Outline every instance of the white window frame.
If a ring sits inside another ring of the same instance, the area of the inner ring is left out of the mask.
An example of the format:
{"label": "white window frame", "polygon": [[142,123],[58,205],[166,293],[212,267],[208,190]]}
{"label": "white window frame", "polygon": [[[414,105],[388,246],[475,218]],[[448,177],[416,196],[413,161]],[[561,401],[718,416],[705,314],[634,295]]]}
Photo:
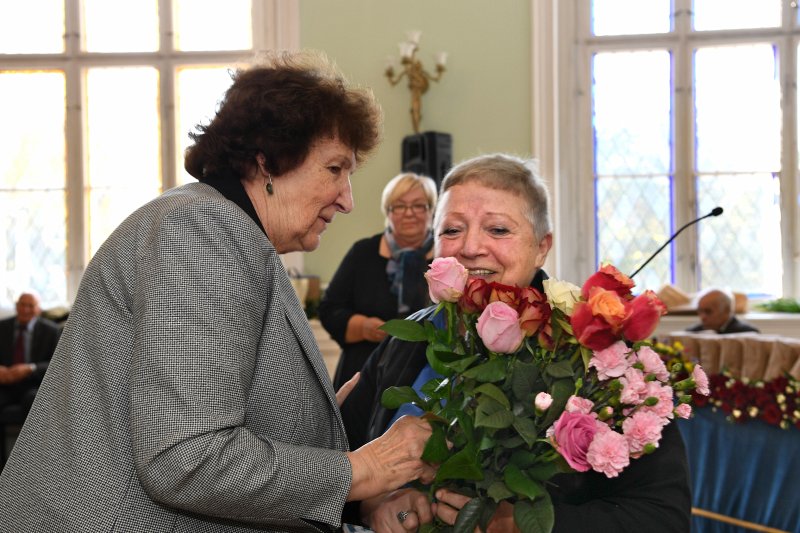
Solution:
{"label": "white window frame", "polygon": [[[557,277],[577,282],[586,278],[596,269],[595,241],[590,83],[590,54],[600,48],[600,39],[590,38],[588,14],[591,0],[531,0],[532,32],[532,153],[539,159],[543,175],[549,179],[553,196],[554,248],[546,265]],[[781,55],[783,126],[780,184],[783,273],[783,297],[800,297],[800,208],[797,203],[800,190],[797,139],[797,47],[800,40],[800,29],[793,22],[796,12],[796,2],[784,0],[784,28],[792,29],[748,30],[735,33],[757,40],[767,37],[781,43]],[[675,218],[681,224],[694,218],[692,180],[694,149],[688,139],[693,139],[693,114],[690,65],[684,61],[685,69],[673,73],[676,82],[674,95],[675,109]],[[689,292],[697,291],[695,234],[687,229],[676,242],[676,284]],[[661,37],[662,42],[670,42],[678,53],[689,53],[694,42],[725,42],[725,32],[709,32],[690,41],[679,40],[673,35]],[[630,47],[637,37],[603,38],[602,49]],[[689,13],[691,0],[673,0],[674,12]],[[678,24],[690,24],[688,15],[676,18]]]}
{"label": "white window frame", "polygon": [[[87,236],[89,223],[84,191],[86,184],[86,97],[83,74],[87,68],[102,66],[150,66],[159,70],[159,119],[161,126],[161,159],[162,191],[176,186],[176,149],[178,145],[175,128],[175,70],[177,66],[196,64],[237,64],[250,55],[239,51],[184,52],[174,50],[171,37],[172,15],[172,0],[158,0],[161,49],[151,53],[92,53],[80,51],[80,0],[65,0],[65,52],[58,54],[28,54],[0,55],[0,70],[16,70],[39,69],[64,71],[66,80],[66,176],[65,187],[67,222],[66,242],[66,282],[68,303],[74,301],[80,281],[89,259]],[[299,0],[252,0],[253,50],[299,48]]]}

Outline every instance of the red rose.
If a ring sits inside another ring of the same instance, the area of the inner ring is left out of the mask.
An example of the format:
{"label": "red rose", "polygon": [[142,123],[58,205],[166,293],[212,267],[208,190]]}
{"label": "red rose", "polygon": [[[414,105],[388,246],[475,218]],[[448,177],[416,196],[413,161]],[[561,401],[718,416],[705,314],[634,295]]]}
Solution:
{"label": "red rose", "polygon": [[461,310],[466,313],[481,313],[489,302],[489,296],[491,291],[491,287],[484,279],[478,278],[474,278],[469,281],[461,298],[458,303]]}
{"label": "red rose", "polygon": [[594,350],[602,350],[609,346],[618,340],[611,327],[603,317],[594,315],[590,306],[587,302],[579,302],[574,307],[570,322],[575,336],[582,345]]}
{"label": "red rose", "polygon": [[612,265],[608,264],[603,266],[594,274],[587,279],[582,288],[582,294],[584,299],[588,300],[591,294],[591,289],[596,287],[615,292],[622,298],[628,299],[631,297],[631,293],[634,283],[629,277],[622,273]]}
{"label": "red rose", "polygon": [[490,284],[491,292],[489,299],[490,303],[498,301],[505,303],[515,309],[518,307],[520,300],[520,288],[515,286],[510,286],[494,282]]}
{"label": "red rose", "polygon": [[639,341],[649,338],[655,330],[660,320],[660,317],[666,314],[667,308],[660,300],[653,291],[648,290],[643,293],[632,300],[625,303],[627,317],[622,327],[625,338],[631,341]]}
{"label": "red rose", "polygon": [[760,418],[769,424],[774,425],[778,425],[782,418],[782,414],[779,408],[774,404],[770,404],[765,407],[761,412]]}

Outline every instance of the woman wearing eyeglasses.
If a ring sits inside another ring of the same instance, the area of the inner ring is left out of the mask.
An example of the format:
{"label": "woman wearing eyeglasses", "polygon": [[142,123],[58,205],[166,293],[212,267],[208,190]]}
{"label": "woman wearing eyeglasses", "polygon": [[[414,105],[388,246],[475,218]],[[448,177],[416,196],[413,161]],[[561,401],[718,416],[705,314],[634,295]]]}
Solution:
{"label": "woman wearing eyeglasses", "polygon": [[384,232],[358,241],[349,250],[333,277],[321,301],[319,315],[323,326],[342,348],[334,379],[334,386],[338,388],[357,372],[386,333],[378,329],[386,320],[405,317],[411,313],[429,305],[427,289],[423,276],[432,258],[432,220],[437,194],[435,182],[431,178],[411,173],[402,173],[390,180],[384,188],[382,195],[382,210],[386,217]]}

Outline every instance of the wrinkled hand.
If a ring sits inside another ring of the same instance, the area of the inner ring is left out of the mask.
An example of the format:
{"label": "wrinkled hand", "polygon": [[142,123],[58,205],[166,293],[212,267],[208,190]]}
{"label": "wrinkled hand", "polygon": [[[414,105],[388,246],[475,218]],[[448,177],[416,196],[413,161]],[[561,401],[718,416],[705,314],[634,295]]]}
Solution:
{"label": "wrinkled hand", "polygon": [[349,380],[342,385],[336,393],[336,398],[337,404],[340,408],[350,393],[356,386],[360,378],[360,372],[356,372]]}
{"label": "wrinkled hand", "polygon": [[0,366],[0,384],[7,385],[17,383],[22,381],[32,374],[33,370],[29,364],[24,363],[10,366],[11,367]]}
{"label": "wrinkled hand", "polygon": [[380,342],[387,336],[387,332],[377,329],[386,322],[376,317],[366,317],[362,323],[362,335],[365,340],[375,342]]}
{"label": "wrinkled hand", "polygon": [[402,416],[383,435],[354,451],[347,454],[352,466],[352,484],[347,501],[363,500],[392,491],[419,478],[424,484],[433,481],[437,468],[421,460],[425,444],[432,432],[429,424],[421,418],[412,416]]}
{"label": "wrinkled hand", "polygon": [[[436,492],[437,503],[432,503],[432,510],[437,517],[444,522],[451,525],[455,524],[456,519],[459,511],[471,498],[452,491],[443,489]],[[513,514],[513,506],[506,501],[501,501],[488,525],[486,533],[518,533],[519,531],[514,521]],[[480,531],[477,527],[474,532],[478,533]]]}
{"label": "wrinkled hand", "polygon": [[[377,533],[402,533],[406,531],[416,531],[420,525],[432,522],[433,516],[430,503],[425,494],[415,489],[404,488],[361,503],[361,514],[366,524]],[[409,512],[406,518],[402,523],[398,518],[399,512]]]}

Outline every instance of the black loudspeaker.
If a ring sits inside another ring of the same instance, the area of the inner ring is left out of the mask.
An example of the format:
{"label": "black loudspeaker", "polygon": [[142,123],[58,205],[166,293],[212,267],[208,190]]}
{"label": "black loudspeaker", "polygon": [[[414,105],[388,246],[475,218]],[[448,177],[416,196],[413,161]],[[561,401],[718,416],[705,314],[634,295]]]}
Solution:
{"label": "black loudspeaker", "polygon": [[406,172],[412,172],[433,178],[439,188],[444,177],[452,165],[452,136],[447,133],[429,131],[404,137],[402,144],[402,170]]}

